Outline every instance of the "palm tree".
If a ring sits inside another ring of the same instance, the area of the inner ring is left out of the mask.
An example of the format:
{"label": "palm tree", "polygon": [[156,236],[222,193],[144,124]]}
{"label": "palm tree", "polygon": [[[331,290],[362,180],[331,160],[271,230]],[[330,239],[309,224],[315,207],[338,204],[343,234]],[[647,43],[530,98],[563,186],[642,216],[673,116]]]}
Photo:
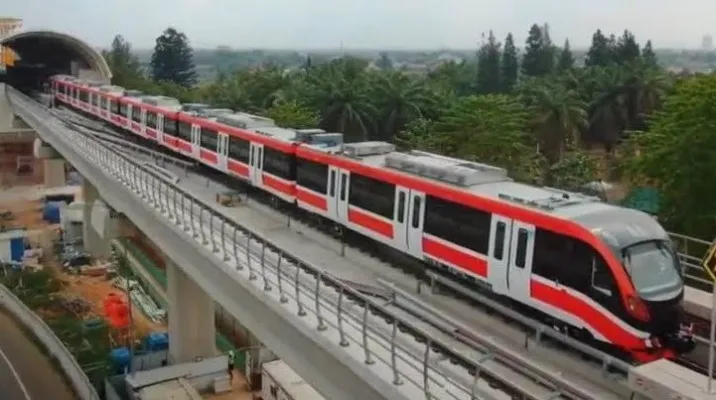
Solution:
{"label": "palm tree", "polygon": [[376,105],[380,112],[381,129],[377,133],[382,140],[392,140],[395,134],[405,127],[407,123],[417,118],[423,117],[423,111],[433,105],[433,98],[428,94],[423,81],[412,79],[406,75],[398,72],[376,74],[371,82],[373,89],[373,96],[376,100]]}
{"label": "palm tree", "polygon": [[542,152],[550,163],[554,163],[562,159],[566,145],[577,146],[580,142],[582,130],[587,127],[587,107],[577,91],[569,88],[560,82],[548,81],[542,81],[542,84],[534,84],[524,87],[523,95],[534,114],[533,126]]}

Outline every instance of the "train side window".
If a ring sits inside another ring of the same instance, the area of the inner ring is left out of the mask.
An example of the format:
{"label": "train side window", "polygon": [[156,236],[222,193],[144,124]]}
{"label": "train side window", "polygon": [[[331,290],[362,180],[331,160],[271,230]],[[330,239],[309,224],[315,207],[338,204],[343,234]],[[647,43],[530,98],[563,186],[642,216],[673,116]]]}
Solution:
{"label": "train side window", "polygon": [[126,116],[127,114],[127,105],[121,102],[119,102],[119,114],[122,116]]}
{"label": "train side window", "polygon": [[163,115],[163,123],[162,132],[168,134],[172,136],[176,136],[177,134],[177,120],[174,119],[167,115]]}
{"label": "train side window", "polygon": [[200,127],[201,131],[200,140],[200,144],[202,148],[208,149],[212,151],[216,151],[217,147],[217,135],[216,131],[206,128]]}
{"label": "train side window", "polygon": [[494,243],[493,255],[496,260],[502,260],[504,255],[504,247],[506,228],[506,223],[499,221],[496,225],[495,235],[496,235]]}
{"label": "train side window", "polygon": [[229,157],[237,161],[247,164],[249,159],[250,146],[249,142],[241,138],[234,136],[229,136]]}
{"label": "train side window", "polygon": [[608,266],[599,254],[594,254],[592,261],[592,287],[596,290],[608,296],[612,296],[613,283],[611,271]]}
{"label": "train side window", "polygon": [[406,197],[405,192],[400,191],[398,197],[398,204],[397,219],[399,223],[403,223],[404,221],[405,205]]}
{"label": "train side window", "polygon": [[297,184],[315,192],[324,195],[327,193],[328,167],[326,164],[310,161],[305,159],[299,158],[297,162]]}
{"label": "train side window", "polygon": [[347,180],[348,176],[347,173],[342,173],[341,176],[341,180],[340,199],[341,201],[345,201],[346,197],[347,185]]}
{"label": "train side window", "polygon": [[412,227],[417,229],[418,228],[419,228],[420,223],[420,219],[421,203],[422,199],[420,196],[416,196],[415,195],[413,204],[412,223]]}
{"label": "train side window", "polygon": [[135,106],[132,107],[131,117],[132,121],[139,123],[141,123],[141,109],[140,107],[135,105]]}
{"label": "train side window", "polygon": [[191,142],[191,124],[181,121],[179,122],[178,123],[178,137],[181,138],[186,141]]}
{"label": "train side window", "polygon": [[521,268],[525,267],[527,251],[528,232],[526,229],[520,228],[518,231],[517,242],[517,246],[515,258],[515,266]]}
{"label": "train side window", "polygon": [[336,178],[336,174],[335,170],[331,170],[330,173],[330,178],[328,183],[329,187],[329,195],[332,197],[336,196],[335,195]]}
{"label": "train side window", "polygon": [[350,204],[365,210],[389,219],[393,218],[395,195],[395,186],[391,184],[356,173],[352,173],[351,180],[351,188],[348,196]]}
{"label": "train side window", "polygon": [[146,126],[153,129],[157,129],[156,124],[157,120],[157,116],[156,113],[147,110],[146,115]]}
{"label": "train side window", "polygon": [[474,251],[487,256],[492,215],[483,211],[429,195],[426,196],[424,231],[429,234],[457,245]]}
{"label": "train side window", "polygon": [[263,147],[263,170],[268,173],[283,179],[290,180],[295,180],[295,178],[292,157],[281,151],[265,146]]}

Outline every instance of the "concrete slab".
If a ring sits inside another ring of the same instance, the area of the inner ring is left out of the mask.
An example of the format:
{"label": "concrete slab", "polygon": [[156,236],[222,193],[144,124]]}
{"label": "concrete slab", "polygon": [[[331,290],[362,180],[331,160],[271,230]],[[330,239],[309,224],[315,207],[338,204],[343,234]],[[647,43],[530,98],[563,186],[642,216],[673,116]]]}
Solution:
{"label": "concrete slab", "polygon": [[700,290],[690,287],[686,287],[685,290],[684,303],[684,307],[687,314],[706,320],[710,320],[711,318],[713,300],[711,293]]}

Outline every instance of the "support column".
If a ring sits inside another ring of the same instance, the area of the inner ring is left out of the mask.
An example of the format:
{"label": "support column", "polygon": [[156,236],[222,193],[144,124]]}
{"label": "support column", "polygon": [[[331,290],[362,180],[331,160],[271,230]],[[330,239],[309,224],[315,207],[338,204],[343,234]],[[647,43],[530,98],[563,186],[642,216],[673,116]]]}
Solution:
{"label": "support column", "polygon": [[121,234],[123,224],[127,224],[123,220],[124,216],[119,213],[115,212],[104,202],[94,186],[84,178],[82,186],[81,197],[84,202],[83,209],[83,241],[85,251],[96,257],[108,258],[111,252],[111,246],[110,242]]}
{"label": "support column", "polygon": [[60,158],[55,158],[51,159],[42,159],[43,165],[44,184],[47,188],[65,186],[66,184],[65,161]]}
{"label": "support column", "polygon": [[167,292],[169,303],[168,319],[169,331],[169,350],[171,363],[175,364],[194,361],[197,357],[208,358],[216,355],[215,333],[215,317],[213,300],[178,266],[172,260],[166,259],[167,281]]}

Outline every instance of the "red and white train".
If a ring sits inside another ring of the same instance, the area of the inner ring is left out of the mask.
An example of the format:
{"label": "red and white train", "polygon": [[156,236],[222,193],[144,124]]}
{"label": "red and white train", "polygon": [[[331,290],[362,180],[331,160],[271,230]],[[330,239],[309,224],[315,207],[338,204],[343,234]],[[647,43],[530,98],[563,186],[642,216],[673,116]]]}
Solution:
{"label": "red and white train", "polygon": [[51,82],[55,100],[247,182],[301,208],[431,264],[488,286],[491,290],[534,309],[560,327],[612,345],[630,354],[635,361],[647,361],[690,351],[694,347],[690,330],[682,324],[684,286],[679,262],[665,231],[653,217],[639,211],[615,206],[584,195],[514,182],[502,168],[417,151],[397,152],[391,144],[380,142],[342,144],[342,135],[315,130],[293,130],[276,127],[271,120],[228,110],[198,110],[201,106],[181,105],[177,100],[159,96],[142,96],[117,86],[102,86],[56,75]]}

